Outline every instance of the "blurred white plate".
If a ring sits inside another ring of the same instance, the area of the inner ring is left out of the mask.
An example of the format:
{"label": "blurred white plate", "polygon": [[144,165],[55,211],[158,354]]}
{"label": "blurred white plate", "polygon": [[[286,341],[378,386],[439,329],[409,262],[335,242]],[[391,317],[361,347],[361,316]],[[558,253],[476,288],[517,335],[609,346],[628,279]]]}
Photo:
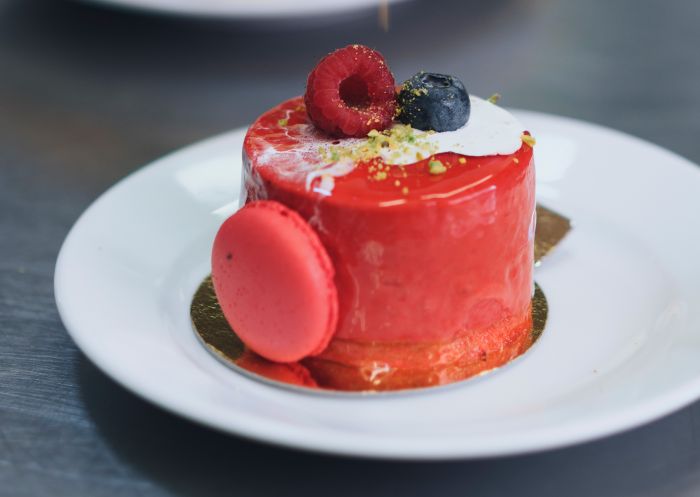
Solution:
{"label": "blurred white plate", "polygon": [[125,179],[104,194],[80,218],[68,236],[56,264],[55,293],[61,317],[76,343],[104,372],[134,392],[171,411],[220,430],[283,445],[335,453],[380,457],[427,459],[494,456],[547,449],[601,437],[645,423],[686,405],[700,396],[700,170],[686,160],[656,146],[612,130],[570,119],[529,112],[518,113],[537,139],[538,200],[575,220],[575,229],[536,272],[550,303],[549,323],[541,339],[524,357],[491,375],[450,387],[403,395],[350,398],[310,395],[272,387],[240,375],[219,363],[198,343],[189,320],[189,305],[195,289],[209,271],[210,246],[219,224],[237,207],[243,130],[234,131],[169,155]]}
{"label": "blurred white plate", "polygon": [[[126,8],[181,15],[196,16],[241,18],[297,18],[307,16],[321,16],[380,6],[385,0],[82,0],[91,2],[105,4]],[[391,3],[404,0],[386,0]]]}

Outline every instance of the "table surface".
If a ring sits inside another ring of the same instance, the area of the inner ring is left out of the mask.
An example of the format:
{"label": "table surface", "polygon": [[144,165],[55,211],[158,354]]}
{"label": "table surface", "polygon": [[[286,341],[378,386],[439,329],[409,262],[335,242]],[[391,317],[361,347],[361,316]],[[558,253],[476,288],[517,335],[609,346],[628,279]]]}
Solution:
{"label": "table surface", "polygon": [[307,71],[322,54],[354,41],[382,50],[400,81],[420,68],[459,75],[474,94],[503,93],[505,105],[568,115],[614,127],[658,143],[696,162],[700,161],[700,28],[700,3],[691,0],[662,2],[626,0],[599,2],[476,0],[413,1],[393,7],[390,32],[379,30],[375,11],[296,23],[249,23],[150,16],[55,0],[0,0],[0,496],[331,495],[401,495],[641,496],[700,495],[700,402],[642,428],[592,443],[551,452],[492,460],[439,463],[379,462],[317,455],[272,447],[217,433],[168,414],[129,393],[97,370],[74,346],[56,312],[52,289],[54,262],[61,243],[74,220],[102,191],[133,170],[174,149],[252,121],[262,110],[303,90]]}

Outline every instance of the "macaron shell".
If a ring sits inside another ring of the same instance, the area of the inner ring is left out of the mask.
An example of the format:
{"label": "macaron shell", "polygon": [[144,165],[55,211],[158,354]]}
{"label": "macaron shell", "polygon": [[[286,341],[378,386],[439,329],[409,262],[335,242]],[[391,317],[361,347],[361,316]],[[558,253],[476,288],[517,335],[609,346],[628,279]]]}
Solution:
{"label": "macaron shell", "polygon": [[293,362],[324,351],[336,328],[338,313],[338,300],[332,263],[316,233],[298,214],[280,203],[272,201],[256,201],[248,204],[224,222],[216,236],[212,254],[212,274],[215,290],[225,317],[236,333],[249,348],[266,359],[278,362]]}

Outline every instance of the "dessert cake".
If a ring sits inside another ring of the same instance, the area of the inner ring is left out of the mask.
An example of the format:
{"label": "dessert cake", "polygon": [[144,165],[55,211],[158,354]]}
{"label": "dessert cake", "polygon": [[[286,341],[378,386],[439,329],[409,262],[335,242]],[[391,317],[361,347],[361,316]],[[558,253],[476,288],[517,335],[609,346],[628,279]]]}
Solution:
{"label": "dessert cake", "polygon": [[262,114],[249,129],[244,142],[244,207],[223,224],[214,243],[212,262],[214,288],[228,322],[250,350],[273,362],[292,363],[322,387],[349,390],[384,390],[421,387],[455,382],[501,365],[523,353],[532,342],[533,245],[535,226],[535,176],[532,138],[513,115],[493,103],[468,94],[461,82],[453,76],[420,72],[398,87],[380,53],[354,44],[326,56],[310,74],[305,95],[288,100]]}

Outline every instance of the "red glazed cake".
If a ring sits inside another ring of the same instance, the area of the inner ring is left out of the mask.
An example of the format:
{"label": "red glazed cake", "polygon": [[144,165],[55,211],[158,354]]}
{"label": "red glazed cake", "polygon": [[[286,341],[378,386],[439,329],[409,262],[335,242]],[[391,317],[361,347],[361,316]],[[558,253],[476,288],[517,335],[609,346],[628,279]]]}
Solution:
{"label": "red glazed cake", "polygon": [[386,128],[351,137],[321,129],[313,120],[307,89],[307,102],[301,97],[291,99],[262,114],[250,128],[244,142],[244,202],[275,201],[298,213],[317,234],[333,265],[337,304],[337,324],[328,345],[300,360],[320,387],[348,390],[381,390],[423,387],[454,382],[504,364],[525,351],[531,345],[535,179],[532,146],[535,142],[511,114],[490,102],[469,96],[469,121],[458,129],[447,131],[422,130],[394,119]]}

